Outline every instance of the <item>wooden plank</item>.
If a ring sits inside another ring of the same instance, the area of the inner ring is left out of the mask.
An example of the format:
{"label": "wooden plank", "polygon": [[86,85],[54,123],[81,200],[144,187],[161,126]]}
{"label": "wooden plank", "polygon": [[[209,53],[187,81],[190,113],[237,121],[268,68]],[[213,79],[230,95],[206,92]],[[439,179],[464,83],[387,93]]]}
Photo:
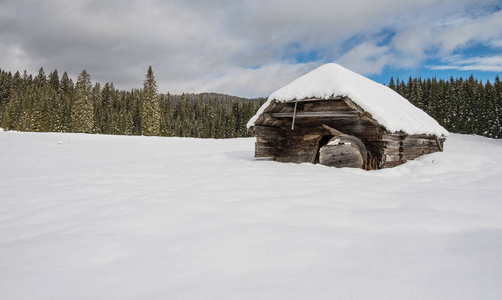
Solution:
{"label": "wooden plank", "polygon": [[437,147],[436,143],[431,141],[432,142],[426,143],[408,143],[410,142],[404,143],[402,144],[404,148],[437,148]]}
{"label": "wooden plank", "polygon": [[297,108],[298,102],[295,102],[294,110],[293,114],[292,125],[291,129],[294,130],[294,126],[297,113]]}
{"label": "wooden plank", "polygon": [[349,107],[343,100],[336,100],[338,101],[320,102],[300,103],[299,108],[300,110],[307,111],[354,111],[353,108]]}
{"label": "wooden plank", "polygon": [[387,153],[384,157],[386,162],[397,161],[401,161],[402,155],[387,155]]}
{"label": "wooden plank", "polygon": [[256,136],[256,141],[259,142],[269,142],[278,143],[285,138],[278,136],[265,136],[261,135],[263,136]]}
{"label": "wooden plank", "polygon": [[255,147],[262,147],[277,148],[279,147],[279,143],[263,142],[257,142],[255,145]]}
{"label": "wooden plank", "polygon": [[399,151],[399,150],[401,147],[400,143],[387,143],[385,146],[386,149],[390,149],[394,150]]}
{"label": "wooden plank", "polygon": [[304,135],[303,138],[304,141],[317,140],[321,138],[322,137],[318,134],[311,134],[307,135]]}
{"label": "wooden plank", "polygon": [[[302,112],[297,112],[296,114],[296,118],[308,118],[313,117],[311,118],[324,117],[357,117],[357,112],[351,111],[300,111]],[[265,113],[265,115],[267,115],[271,117],[272,118],[291,118],[295,116],[294,112],[284,112],[282,113]]]}
{"label": "wooden plank", "polygon": [[398,142],[402,140],[403,138],[402,136],[398,135],[385,135],[382,137],[382,141],[389,142],[396,142],[396,141]]}
{"label": "wooden plank", "polygon": [[440,152],[443,152],[443,146],[442,141],[441,143],[439,139],[436,135],[435,138],[435,139]]}
{"label": "wooden plank", "polygon": [[253,129],[254,134],[257,135],[261,135],[276,134],[280,134],[281,128],[279,127],[261,126],[254,126]]}
{"label": "wooden plank", "polygon": [[324,101],[337,100],[341,100],[344,98],[340,96],[335,96],[337,97],[326,98],[328,99],[322,98],[309,98],[297,100],[287,101],[289,102],[293,102],[297,103],[300,102],[313,102]]}
{"label": "wooden plank", "polygon": [[315,147],[311,157],[310,160],[311,163],[314,164],[316,163],[316,161],[320,147],[321,138],[320,136],[317,140],[316,147]]}
{"label": "wooden plank", "polygon": [[405,162],[397,161],[386,161],[381,164],[381,168],[390,168],[395,167],[404,163]]}
{"label": "wooden plank", "polygon": [[274,149],[274,150],[278,148],[274,146],[270,146],[265,144],[255,144],[255,149]]}
{"label": "wooden plank", "polygon": [[259,146],[255,147],[255,157],[274,157],[276,154],[276,148],[274,147],[257,147]]}
{"label": "wooden plank", "polygon": [[424,148],[420,148],[422,149],[405,149],[402,153],[406,154],[407,155],[422,155],[430,153],[438,152],[438,149]]}
{"label": "wooden plank", "polygon": [[386,149],[380,149],[380,152],[382,156],[388,156],[386,155],[393,156],[397,156],[401,154],[399,151],[400,150],[388,149],[384,148]]}

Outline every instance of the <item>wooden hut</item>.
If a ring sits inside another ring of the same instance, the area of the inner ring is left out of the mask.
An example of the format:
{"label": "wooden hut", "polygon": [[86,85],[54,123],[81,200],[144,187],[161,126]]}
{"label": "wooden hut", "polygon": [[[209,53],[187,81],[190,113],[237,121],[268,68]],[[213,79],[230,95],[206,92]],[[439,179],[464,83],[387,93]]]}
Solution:
{"label": "wooden hut", "polygon": [[300,163],[304,162],[319,163],[340,167],[344,166],[373,168],[382,168],[393,167],[422,155],[443,150],[443,144],[448,132],[431,117],[389,88],[351,71],[337,64],[326,64],[301,77],[273,93],[248,123],[248,127],[256,137],[255,157],[268,158],[278,161]]}

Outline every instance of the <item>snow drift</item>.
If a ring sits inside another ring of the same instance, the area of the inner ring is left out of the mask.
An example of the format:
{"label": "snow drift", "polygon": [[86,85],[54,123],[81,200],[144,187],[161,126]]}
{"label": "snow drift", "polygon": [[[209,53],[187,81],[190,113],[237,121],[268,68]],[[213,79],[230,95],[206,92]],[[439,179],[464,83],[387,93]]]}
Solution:
{"label": "snow drift", "polygon": [[338,169],[309,164],[281,164],[253,159],[253,139],[214,140],[73,134],[0,132],[0,299],[333,299],[498,299],[502,293],[502,140],[452,134],[443,153],[430,154],[395,168],[369,172],[355,169]]}

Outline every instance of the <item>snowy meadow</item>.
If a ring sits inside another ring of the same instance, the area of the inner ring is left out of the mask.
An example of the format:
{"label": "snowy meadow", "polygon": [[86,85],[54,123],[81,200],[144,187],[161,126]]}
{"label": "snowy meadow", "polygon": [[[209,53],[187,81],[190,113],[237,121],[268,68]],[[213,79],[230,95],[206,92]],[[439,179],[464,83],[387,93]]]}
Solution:
{"label": "snowy meadow", "polygon": [[502,288],[502,141],[473,136],[453,134],[447,138],[444,152],[426,155],[395,168],[375,171],[344,168],[340,169],[308,164],[287,164],[253,159],[255,138],[222,140],[45,133],[0,132],[0,299],[362,299],[501,299]]}

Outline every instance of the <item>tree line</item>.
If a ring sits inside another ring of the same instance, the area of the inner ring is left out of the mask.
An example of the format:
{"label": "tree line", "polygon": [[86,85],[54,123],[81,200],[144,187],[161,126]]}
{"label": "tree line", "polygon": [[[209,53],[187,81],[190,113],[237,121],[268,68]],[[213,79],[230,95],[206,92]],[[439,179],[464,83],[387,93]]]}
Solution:
{"label": "tree line", "polygon": [[[247,130],[246,124],[265,100],[264,98],[249,99],[215,93],[187,94],[176,95],[168,94],[159,94],[152,70],[149,66],[142,88],[123,91],[116,89],[112,83],[92,85],[90,75],[84,70],[79,74],[76,85],[66,72],[60,77],[56,69],[47,76],[42,67],[35,77],[30,74],[17,72],[13,75],[9,72],[0,70],[0,127],[8,130],[54,132],[80,132],[106,134],[171,136],[207,138],[224,138],[247,137],[251,135]],[[466,79],[452,77],[448,80],[432,78],[411,78],[404,80],[391,78],[388,86],[433,117],[450,132],[481,135],[494,138],[502,138],[502,85],[497,75],[493,84],[489,80],[484,83],[471,76]]]}
{"label": "tree line", "polygon": [[496,76],[493,85],[489,80],[484,83],[476,79],[471,75],[468,79],[458,78],[455,79],[452,77],[448,80],[432,78],[425,79],[417,78],[410,78],[406,81],[397,79],[395,82],[391,76],[388,86],[403,96],[416,106],[423,110],[436,120],[450,132],[469,134],[476,134],[494,138],[502,138],[502,85],[498,75]]}
{"label": "tree line", "polygon": [[143,88],[126,91],[117,90],[111,82],[102,86],[99,82],[92,85],[90,76],[84,69],[80,74],[75,84],[65,71],[60,78],[56,69],[47,76],[42,67],[37,75],[14,73],[0,70],[0,127],[9,130],[49,132],[78,132],[104,134],[170,136],[208,138],[224,138],[247,137],[251,135],[247,130],[246,124],[265,100],[264,98],[249,99],[216,93],[184,94],[179,95],[159,94],[151,66],[145,77]]}

